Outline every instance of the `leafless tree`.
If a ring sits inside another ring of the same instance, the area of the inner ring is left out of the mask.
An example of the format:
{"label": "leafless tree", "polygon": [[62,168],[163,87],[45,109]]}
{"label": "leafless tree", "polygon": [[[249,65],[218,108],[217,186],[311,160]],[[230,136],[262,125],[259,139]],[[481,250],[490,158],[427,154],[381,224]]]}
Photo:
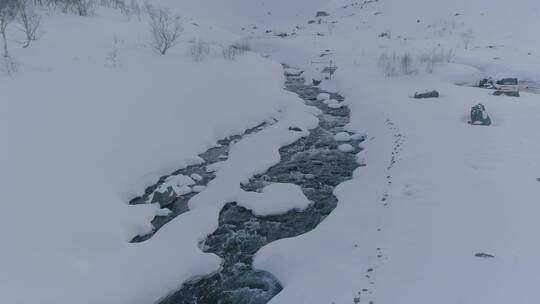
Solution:
{"label": "leafless tree", "polygon": [[180,18],[180,16],[172,15],[169,9],[160,7],[154,7],[147,4],[146,9],[150,19],[150,27],[152,38],[152,47],[157,50],[160,54],[165,55],[168,49],[176,45],[183,29]]}
{"label": "leafless tree", "polygon": [[210,50],[209,46],[205,43],[201,41],[197,41],[191,46],[189,50],[192,57],[195,61],[201,61],[210,54]]}
{"label": "leafless tree", "polygon": [[21,27],[21,29],[24,33],[26,37],[26,40],[23,45],[23,48],[26,48],[30,45],[31,41],[37,40],[37,31],[41,24],[41,18],[36,12],[35,5],[33,0],[17,0],[17,20]]}
{"label": "leafless tree", "polygon": [[5,58],[9,57],[8,49],[8,45],[7,41],[6,32],[8,26],[13,20],[15,16],[16,6],[15,1],[9,0],[0,0],[0,34],[3,40],[4,51],[3,55]]}

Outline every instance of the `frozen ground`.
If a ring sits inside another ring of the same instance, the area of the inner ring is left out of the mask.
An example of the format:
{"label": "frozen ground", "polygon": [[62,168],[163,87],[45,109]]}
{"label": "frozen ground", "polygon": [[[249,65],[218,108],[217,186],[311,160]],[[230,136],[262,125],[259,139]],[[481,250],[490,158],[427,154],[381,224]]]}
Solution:
{"label": "frozen ground", "polygon": [[[489,90],[469,87],[483,77],[516,77],[534,83],[540,82],[540,41],[535,39],[540,10],[538,1],[495,2],[483,0],[465,1],[395,0],[361,1],[327,0],[205,2],[159,0],[185,17],[183,41],[166,56],[158,56],[147,47],[147,23],[127,19],[113,10],[99,10],[96,17],[82,18],[61,14],[45,15],[42,38],[25,50],[12,41],[12,55],[21,65],[15,76],[0,76],[0,137],[5,145],[0,154],[0,186],[4,194],[0,208],[0,227],[5,231],[0,259],[0,303],[150,303],[178,289],[183,282],[218,271],[220,262],[215,255],[202,252],[198,243],[217,228],[220,209],[228,202],[236,200],[258,213],[281,213],[293,208],[302,209],[311,203],[299,194],[284,205],[266,205],[269,196],[278,197],[294,189],[245,195],[239,184],[280,162],[278,149],[308,134],[316,125],[318,112],[283,90],[282,61],[304,70],[304,77],[319,79],[330,60],[339,67],[331,80],[324,80],[321,87],[346,97],[345,104],[352,110],[348,132],[368,135],[357,158],[368,165],[357,169],[353,179],[336,187],[337,207],[316,229],[306,234],[268,244],[256,255],[254,266],[272,273],[284,288],[270,303],[457,303],[538,303],[535,287],[540,280],[539,245],[535,243],[540,186],[539,95],[524,93],[518,98],[492,96]],[[190,211],[174,219],[146,242],[130,244],[132,237],[152,231],[150,222],[159,211],[157,205],[127,206],[127,202],[163,175],[200,160],[196,156],[223,138],[257,125],[273,116],[278,122],[232,146],[227,160],[217,167],[216,178],[189,202]],[[222,58],[220,46],[248,38],[257,54],[248,53],[231,62]],[[409,53],[413,59],[408,76],[396,64],[396,72],[386,76],[380,58]],[[469,107],[482,102],[495,123],[488,127],[467,125]],[[196,63],[188,54],[192,38],[210,42],[212,52],[205,60]],[[416,100],[409,97],[415,92],[433,89],[442,93],[439,99]],[[108,58],[116,35],[121,65],[112,67]],[[446,53],[433,69],[419,59]],[[327,17],[315,18],[316,11],[328,11]],[[483,253],[495,256],[491,259],[474,256]],[[275,37],[276,33],[295,34],[284,38]],[[291,132],[290,127],[300,128],[302,132]],[[347,143],[343,133],[336,138]]]}

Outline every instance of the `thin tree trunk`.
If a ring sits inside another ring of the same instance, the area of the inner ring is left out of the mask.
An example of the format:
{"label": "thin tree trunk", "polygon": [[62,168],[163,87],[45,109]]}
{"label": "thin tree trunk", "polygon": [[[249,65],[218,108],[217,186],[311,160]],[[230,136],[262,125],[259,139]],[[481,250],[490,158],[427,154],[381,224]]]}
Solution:
{"label": "thin tree trunk", "polygon": [[6,35],[5,31],[2,31],[1,33],[3,40],[4,52],[4,56],[6,59],[9,55],[8,53],[8,49]]}

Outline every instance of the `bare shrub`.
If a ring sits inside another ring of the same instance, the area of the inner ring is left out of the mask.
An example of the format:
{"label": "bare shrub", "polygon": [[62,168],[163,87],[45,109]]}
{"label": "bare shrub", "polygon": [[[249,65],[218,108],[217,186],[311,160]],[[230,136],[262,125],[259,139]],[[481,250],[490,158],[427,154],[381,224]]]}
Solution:
{"label": "bare shrub", "polygon": [[388,77],[397,76],[398,72],[397,65],[397,57],[395,52],[391,55],[389,55],[385,53],[381,54],[379,58],[378,64],[383,70],[384,75]]}
{"label": "bare shrub", "polygon": [[469,47],[470,42],[471,42],[474,37],[473,32],[470,28],[469,30],[461,34],[461,37],[464,43],[464,48],[467,50]]}
{"label": "bare shrub", "polygon": [[2,58],[1,62],[0,71],[4,74],[8,76],[12,76],[19,71],[19,64],[13,59],[9,56],[7,57]]}
{"label": "bare shrub", "polygon": [[224,47],[222,49],[222,56],[227,60],[235,60],[236,58],[239,54],[239,50],[234,47],[231,44],[230,46]]}
{"label": "bare shrub", "polygon": [[115,36],[113,40],[113,44],[111,50],[107,53],[106,60],[106,66],[112,68],[116,68],[121,66],[119,55],[119,39]]}
{"label": "bare shrub", "polygon": [[136,0],[130,0],[129,3],[125,0],[100,0],[99,4],[102,6],[118,10],[130,20],[134,15],[141,21],[141,13],[142,11],[138,1]]}
{"label": "bare shrub", "polygon": [[137,0],[131,0],[130,3],[129,8],[129,12],[130,10],[131,14],[137,17],[140,22],[141,18],[141,8]]}
{"label": "bare shrub", "polygon": [[413,56],[409,53],[407,52],[400,56],[399,60],[401,72],[405,75],[409,75],[415,73],[416,71],[413,66],[413,60],[414,62]]}
{"label": "bare shrub", "polygon": [[235,48],[239,51],[243,53],[246,52],[251,51],[251,47],[248,40],[245,39],[241,41],[233,44],[232,43],[231,47]]}
{"label": "bare shrub", "polygon": [[242,40],[241,42],[235,43],[228,46],[222,48],[222,54],[225,59],[230,60],[235,60],[238,55],[242,55],[246,52],[251,51],[251,46],[250,46],[248,41],[246,40]]}
{"label": "bare shrub", "polygon": [[199,42],[194,43],[189,49],[190,54],[195,61],[201,61],[210,54],[210,47],[205,43],[201,41],[197,41]]}
{"label": "bare shrub", "polygon": [[168,49],[176,45],[183,29],[181,23],[180,17],[172,14],[168,8],[154,7],[147,4],[146,9],[149,16],[152,39],[152,47],[157,50],[160,54],[165,55]]}
{"label": "bare shrub", "polygon": [[6,31],[8,26],[14,19],[16,15],[16,2],[13,0],[0,0],[0,33],[2,37],[3,41],[4,52],[3,55],[5,59],[9,57],[8,47],[8,43],[6,35]]}
{"label": "bare shrub", "polygon": [[441,48],[434,48],[431,52],[420,55],[418,59],[420,63],[424,64],[426,72],[431,74],[435,71],[436,67],[439,63],[447,62],[451,62],[453,58],[453,52],[452,48],[447,51]]}
{"label": "bare shrub", "polygon": [[34,0],[17,0],[17,20],[21,28],[25,35],[26,40],[23,44],[23,48],[26,48],[30,45],[31,41],[37,40],[37,32],[41,24],[41,18],[36,12],[36,8]]}
{"label": "bare shrub", "polygon": [[393,52],[391,55],[384,53],[379,56],[378,63],[379,67],[381,67],[385,76],[389,77],[401,75],[409,75],[417,73],[416,63],[413,56],[410,53],[406,52],[400,55]]}
{"label": "bare shrub", "polygon": [[89,16],[93,16],[95,13],[95,1],[93,0],[66,0],[65,3],[64,10],[66,13],[71,12],[69,13],[74,13],[80,16],[86,17]]}

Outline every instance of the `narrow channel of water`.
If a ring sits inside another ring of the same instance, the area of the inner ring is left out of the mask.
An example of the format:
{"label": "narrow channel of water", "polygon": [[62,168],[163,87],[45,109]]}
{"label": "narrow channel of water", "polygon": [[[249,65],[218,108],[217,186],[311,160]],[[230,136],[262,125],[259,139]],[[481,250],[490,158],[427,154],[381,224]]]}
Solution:
{"label": "narrow channel of water", "polygon": [[[315,86],[305,85],[303,79],[296,77],[287,77],[286,88],[300,96],[307,104],[315,106],[322,110],[319,126],[311,131],[310,135],[280,149],[281,161],[266,172],[251,179],[249,183],[242,188],[247,191],[258,191],[270,183],[292,183],[300,186],[304,194],[314,203],[304,211],[291,211],[283,215],[267,216],[256,216],[251,211],[237,205],[233,202],[227,203],[219,215],[219,228],[204,241],[203,250],[217,255],[223,259],[222,269],[217,273],[199,280],[184,284],[181,289],[162,300],[160,304],[265,304],[281,291],[282,287],[272,274],[252,268],[254,254],[262,247],[271,242],[281,239],[301,235],[315,228],[336,206],[337,200],[333,193],[334,188],[339,184],[351,178],[353,172],[358,166],[355,155],[359,150],[358,145],[364,138],[357,138],[348,142],[354,149],[346,153],[337,147],[343,143],[334,141],[334,135],[344,131],[344,127],[349,121],[349,109],[344,106],[336,109],[328,107],[325,103],[316,100],[317,95],[323,92]],[[174,203],[174,209],[178,205],[179,210],[185,210],[188,197]],[[329,93],[334,100],[342,101],[343,97],[333,93]],[[191,173],[188,169],[184,174]]]}
{"label": "narrow channel of water", "polygon": [[163,176],[159,179],[157,183],[145,189],[144,194],[131,200],[130,204],[134,205],[136,204],[159,203],[162,208],[168,208],[171,212],[166,216],[158,216],[152,222],[155,229],[152,233],[134,238],[132,242],[136,243],[144,241],[150,238],[163,226],[179,215],[188,211],[188,201],[199,192],[191,191],[180,195],[171,188],[167,188],[161,193],[157,190],[165,184],[168,178],[178,176],[190,177],[196,184],[191,185],[191,189],[199,187],[202,191],[209,182],[215,178],[215,174],[211,169],[212,165],[227,159],[229,151],[230,145],[240,140],[245,136],[259,131],[273,123],[269,121],[247,130],[243,135],[235,135],[218,141],[218,145],[210,149],[199,155],[203,162],[176,171],[169,175]]}

